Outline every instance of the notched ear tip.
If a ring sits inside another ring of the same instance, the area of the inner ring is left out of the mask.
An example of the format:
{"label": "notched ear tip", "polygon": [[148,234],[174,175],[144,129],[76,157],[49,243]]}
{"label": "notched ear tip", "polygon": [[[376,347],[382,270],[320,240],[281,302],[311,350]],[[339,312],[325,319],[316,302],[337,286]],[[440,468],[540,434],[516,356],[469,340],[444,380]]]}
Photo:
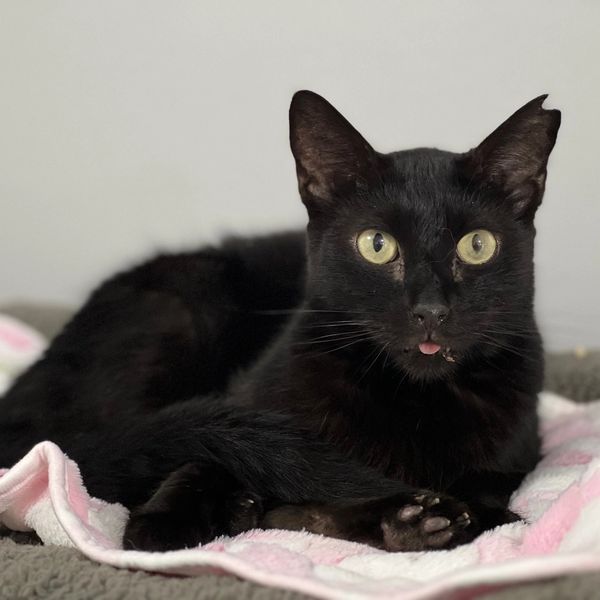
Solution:
{"label": "notched ear tip", "polygon": [[548,109],[543,107],[543,103],[549,95],[546,94],[540,97],[539,112],[540,117],[546,122],[546,132],[551,144],[549,151],[551,150],[556,140],[559,129],[560,128],[562,115],[560,110],[554,108]]}
{"label": "notched ear tip", "polygon": [[561,124],[562,115],[560,110],[555,108],[550,109],[546,109],[542,107],[542,111],[547,115],[551,122],[553,131],[555,137]]}
{"label": "notched ear tip", "polygon": [[532,113],[533,115],[543,117],[548,124],[551,132],[555,137],[560,126],[561,120],[561,111],[554,108],[548,109],[543,106],[549,95],[546,93],[535,98],[526,104],[521,110],[528,113]]}
{"label": "notched ear tip", "polygon": [[521,107],[515,114],[522,113],[532,114],[539,113],[544,113],[553,112],[557,109],[548,109],[543,106],[544,102],[549,98],[549,94],[545,93],[531,100]]}
{"label": "notched ear tip", "polygon": [[507,197],[512,199],[516,213],[520,216],[532,217],[543,196],[548,158],[554,146],[561,120],[560,110],[543,108],[549,94],[543,94],[531,100],[520,108],[497,128],[478,146],[461,157],[458,162],[460,174],[466,176],[468,181],[479,180],[484,184],[491,183],[503,189]]}
{"label": "notched ear tip", "polygon": [[549,129],[549,132],[553,140],[555,141],[561,124],[561,111],[557,109],[544,109],[545,112],[551,120],[551,125]]}
{"label": "notched ear tip", "polygon": [[536,104],[539,108],[540,106],[541,109],[544,102],[548,97],[549,95],[550,94],[546,93],[534,98],[531,102],[530,100],[530,104]]}

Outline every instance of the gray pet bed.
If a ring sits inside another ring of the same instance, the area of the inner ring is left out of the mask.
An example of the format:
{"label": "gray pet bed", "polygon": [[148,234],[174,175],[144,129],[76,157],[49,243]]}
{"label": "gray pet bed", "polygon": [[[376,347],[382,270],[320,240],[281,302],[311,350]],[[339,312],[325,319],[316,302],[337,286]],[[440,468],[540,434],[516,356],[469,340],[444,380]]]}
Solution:
{"label": "gray pet bed", "polygon": [[[4,530],[5,537],[0,537],[0,599],[55,599],[76,600],[177,599],[286,600],[296,600],[307,597],[297,593],[267,588],[229,576],[208,574],[191,578],[170,577],[140,572],[132,572],[94,563],[80,555],[78,551],[67,548],[42,546],[31,543],[31,535],[9,534]],[[600,352],[594,352],[583,357],[567,354],[548,355],[546,385],[548,389],[583,402],[600,397]],[[531,584],[515,586],[485,595],[496,600],[518,600],[583,599],[600,598],[600,573],[564,577]],[[62,307],[39,307],[35,305],[19,304],[0,308],[0,312],[9,313],[27,322],[48,336],[52,336],[61,326],[70,313]]]}

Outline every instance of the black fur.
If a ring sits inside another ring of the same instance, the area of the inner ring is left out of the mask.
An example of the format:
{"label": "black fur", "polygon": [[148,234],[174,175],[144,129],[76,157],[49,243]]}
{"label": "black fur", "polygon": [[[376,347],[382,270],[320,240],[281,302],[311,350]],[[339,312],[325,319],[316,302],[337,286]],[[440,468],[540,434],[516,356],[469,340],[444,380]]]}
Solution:
{"label": "black fur", "polygon": [[[444,548],[471,540],[484,529],[518,518],[507,510],[509,496],[539,457],[536,400],[543,376],[542,348],[533,313],[533,217],[544,190],[547,161],[560,124],[560,112],[542,109],[543,96],[528,103],[471,152],[458,155],[429,148],[379,155],[331,105],[312,92],[298,92],[290,109],[291,145],[296,160],[300,193],[310,215],[307,238],[298,233],[226,242],[221,248],[158,258],[115,277],[99,288],[36,365],[26,372],[0,402],[1,464],[10,465],[41,439],[53,439],[79,462],[90,492],[134,509],[123,540],[128,548],[165,549],[188,546],[257,526],[300,528],[396,550]],[[486,265],[467,265],[457,258],[456,243],[475,228],[494,232],[500,249]],[[398,257],[378,266],[363,259],[357,249],[357,234],[372,228],[390,233],[399,243]],[[444,349],[428,356],[417,348],[426,341]]]}

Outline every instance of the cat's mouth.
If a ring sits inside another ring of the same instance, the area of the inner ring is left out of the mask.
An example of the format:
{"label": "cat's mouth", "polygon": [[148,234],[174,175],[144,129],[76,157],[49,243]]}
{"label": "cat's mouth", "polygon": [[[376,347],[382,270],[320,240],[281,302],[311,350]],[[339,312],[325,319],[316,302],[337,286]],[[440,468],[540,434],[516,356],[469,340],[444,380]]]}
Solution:
{"label": "cat's mouth", "polygon": [[[434,355],[438,355],[446,361],[452,363],[456,362],[456,359],[452,349],[450,346],[443,346],[435,342],[430,340],[419,343],[416,348],[421,355],[433,357]],[[406,353],[416,350],[413,346],[404,348],[404,352]]]}
{"label": "cat's mouth", "polygon": [[418,348],[421,353],[427,355],[433,355],[440,351],[442,347],[438,344],[431,341],[423,342],[418,344]]}
{"label": "cat's mouth", "polygon": [[408,374],[415,381],[425,381],[438,380],[446,377],[456,367],[460,357],[456,350],[445,341],[439,339],[435,341],[429,338],[425,340],[414,340],[412,345],[403,347],[401,355],[397,356],[397,363],[401,370]]}

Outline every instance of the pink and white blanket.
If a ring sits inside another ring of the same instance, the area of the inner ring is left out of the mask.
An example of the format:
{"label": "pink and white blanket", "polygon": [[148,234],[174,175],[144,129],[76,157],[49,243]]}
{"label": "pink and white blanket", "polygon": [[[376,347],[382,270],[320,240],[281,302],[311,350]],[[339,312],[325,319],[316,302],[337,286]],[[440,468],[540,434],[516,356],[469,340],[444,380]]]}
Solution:
{"label": "pink and white blanket", "polygon": [[[580,405],[546,392],[539,398],[545,456],[537,468],[524,482],[512,499],[512,509],[528,517],[529,525],[521,522],[503,526],[484,534],[472,543],[449,551],[391,554],[365,546],[305,533],[255,530],[233,538],[222,538],[199,548],[162,553],[150,553],[121,550],[120,539],[127,517],[127,509],[88,496],[76,465],[52,442],[41,442],[10,470],[0,471],[0,523],[17,530],[35,530],[45,544],[74,546],[91,559],[118,567],[192,576],[210,570],[230,573],[263,584],[296,590],[321,598],[364,598],[417,599],[439,597],[472,597],[483,591],[516,582],[600,569],[600,401],[586,405]],[[4,346],[10,343],[2,336],[7,322],[0,314],[0,365]]]}

